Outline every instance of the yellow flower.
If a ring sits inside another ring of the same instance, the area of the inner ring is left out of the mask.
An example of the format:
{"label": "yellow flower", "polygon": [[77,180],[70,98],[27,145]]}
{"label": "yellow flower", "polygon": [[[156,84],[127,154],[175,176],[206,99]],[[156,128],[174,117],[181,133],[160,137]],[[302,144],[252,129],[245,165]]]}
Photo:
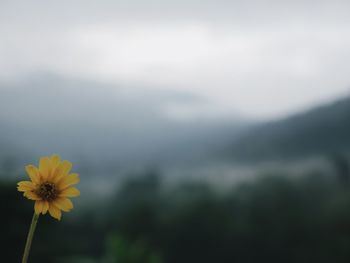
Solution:
{"label": "yellow flower", "polygon": [[73,209],[73,205],[69,197],[75,197],[80,195],[79,190],[71,186],[79,182],[79,175],[74,173],[69,173],[73,165],[68,161],[61,161],[59,155],[53,155],[50,157],[41,157],[39,163],[39,169],[33,165],[27,165],[25,168],[31,180],[32,181],[22,181],[18,183],[17,191],[24,192],[24,197],[35,201],[34,209],[36,214],[45,214],[49,212],[51,216],[59,220],[61,219],[61,210],[67,212]]}

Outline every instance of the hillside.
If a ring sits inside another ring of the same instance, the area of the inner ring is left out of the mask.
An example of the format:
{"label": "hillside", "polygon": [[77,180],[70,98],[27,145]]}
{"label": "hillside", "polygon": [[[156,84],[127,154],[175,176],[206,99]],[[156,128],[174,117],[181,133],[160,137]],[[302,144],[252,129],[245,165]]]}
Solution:
{"label": "hillside", "polygon": [[238,132],[245,124],[238,116],[219,119],[210,118],[206,119],[195,118],[190,120],[179,120],[170,115],[168,107],[181,109],[183,103],[189,107],[205,106],[207,102],[190,94],[165,90],[161,91],[146,87],[133,87],[94,82],[49,74],[40,74],[14,83],[0,83],[0,173],[4,162],[9,159],[21,163],[49,153],[56,152],[87,167],[86,170],[110,170],[147,165],[155,165],[159,166],[200,157],[211,152],[213,148],[221,148],[232,139],[232,135]]}
{"label": "hillside", "polygon": [[295,158],[316,155],[327,155],[337,153],[344,153],[350,151],[350,98],[348,97],[329,104],[318,107],[303,113],[297,114],[283,120],[261,124],[255,126],[239,136],[230,147],[230,155],[239,160],[246,160],[251,161],[271,159]]}

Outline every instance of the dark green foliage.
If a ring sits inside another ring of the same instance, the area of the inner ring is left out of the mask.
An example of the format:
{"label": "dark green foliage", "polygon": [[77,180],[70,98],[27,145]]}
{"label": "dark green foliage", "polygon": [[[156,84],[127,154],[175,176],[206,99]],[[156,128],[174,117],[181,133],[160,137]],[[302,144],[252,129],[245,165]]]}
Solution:
{"label": "dark green foliage", "polygon": [[25,201],[19,192],[17,192],[15,183],[0,183],[0,209],[1,213],[0,220],[0,226],[1,232],[0,236],[1,256],[1,261],[8,262],[20,262],[24,247],[26,237],[32,215],[33,207],[31,202]]}
{"label": "dark green foliage", "polygon": [[[63,222],[57,222],[49,217],[41,217],[34,241],[31,262],[66,263],[74,262],[123,263],[227,262],[250,263],[260,262],[277,263],[327,263],[331,262],[344,263],[350,261],[350,192],[339,184],[340,180],[334,175],[311,174],[292,179],[280,174],[262,176],[254,182],[239,184],[226,193],[218,193],[205,183],[189,182],[170,187],[163,186],[160,177],[154,172],[145,176],[133,177],[127,180],[116,194],[102,210],[94,207],[76,217],[65,216]],[[16,192],[15,184],[1,184],[2,233],[1,237],[2,255],[6,257],[6,262],[19,262],[32,211],[31,202],[23,200],[20,194]],[[102,219],[95,214],[103,214]]]}
{"label": "dark green foliage", "polygon": [[107,253],[105,261],[109,262],[128,263],[162,263],[160,256],[154,251],[152,249],[146,242],[142,240],[138,240],[131,242],[118,235],[112,235],[108,240]]}
{"label": "dark green foliage", "polygon": [[154,181],[155,177],[144,178],[139,181],[138,187],[129,187],[136,182],[127,182],[122,195],[117,195],[118,203],[128,203],[124,210],[121,206],[113,219],[117,229],[119,228],[123,236],[134,242],[140,239],[146,240],[147,244],[160,254],[165,262],[299,262],[347,262],[350,258],[348,250],[350,246],[350,194],[338,185],[336,178],[324,176],[320,174],[313,174],[293,180],[281,175],[272,175],[263,177],[254,183],[241,184],[225,195],[215,193],[205,184],[192,183],[182,184],[178,188],[165,191]]}

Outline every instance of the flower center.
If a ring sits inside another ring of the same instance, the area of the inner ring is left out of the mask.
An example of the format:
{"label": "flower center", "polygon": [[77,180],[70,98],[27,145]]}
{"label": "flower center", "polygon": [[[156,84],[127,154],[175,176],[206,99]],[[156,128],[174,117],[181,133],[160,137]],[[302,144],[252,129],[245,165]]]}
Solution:
{"label": "flower center", "polygon": [[55,184],[47,182],[43,183],[42,183],[37,190],[37,193],[43,200],[50,201],[54,200],[57,196],[57,191],[55,185]]}

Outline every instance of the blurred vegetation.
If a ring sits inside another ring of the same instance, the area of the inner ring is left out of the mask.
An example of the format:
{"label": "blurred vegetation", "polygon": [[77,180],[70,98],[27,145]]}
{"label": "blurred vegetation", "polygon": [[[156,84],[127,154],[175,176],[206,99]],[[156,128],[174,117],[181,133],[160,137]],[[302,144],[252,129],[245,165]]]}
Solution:
{"label": "blurred vegetation", "polygon": [[[91,206],[77,215],[64,218],[62,222],[58,222],[47,216],[41,217],[34,241],[30,262],[61,263],[134,263],[225,262],[313,263],[350,262],[350,189],[344,186],[344,164],[337,159],[339,167],[333,174],[310,173],[302,176],[292,177],[281,174],[269,174],[260,176],[257,180],[236,185],[226,192],[219,192],[206,183],[194,182],[184,182],[171,186],[163,186],[160,174],[150,173],[143,176],[129,177],[107,203],[99,206]],[[2,262],[20,262],[23,248],[32,213],[32,203],[24,200],[20,193],[16,191],[15,183],[4,182],[0,184],[1,228],[0,242],[2,254]]]}

